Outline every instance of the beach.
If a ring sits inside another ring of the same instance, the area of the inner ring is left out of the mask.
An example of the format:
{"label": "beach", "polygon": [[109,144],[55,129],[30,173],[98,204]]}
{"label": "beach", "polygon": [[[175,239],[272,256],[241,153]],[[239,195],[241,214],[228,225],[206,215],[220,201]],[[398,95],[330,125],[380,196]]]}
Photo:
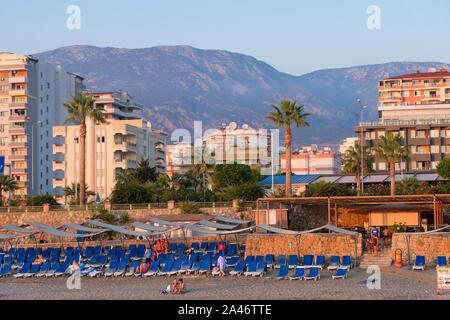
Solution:
{"label": "beach", "polygon": [[[175,277],[155,277],[143,278],[139,277],[97,278],[81,277],[81,289],[69,290],[66,285],[68,277],[52,278],[39,278],[17,279],[11,276],[0,279],[0,299],[13,300],[34,300],[38,299],[49,300],[173,300],[181,299],[186,300],[328,300],[374,300],[413,300],[417,299],[432,300],[450,300],[450,290],[440,292],[440,296],[436,294],[436,271],[431,267],[424,271],[413,271],[402,268],[387,267],[382,269],[381,276],[381,288],[369,290],[362,281],[367,280],[370,275],[365,269],[355,268],[350,271],[347,279],[339,280],[332,280],[333,272],[324,270],[320,272],[321,277],[318,281],[290,280],[280,280],[274,279],[279,270],[270,269],[265,277],[249,277],[239,276],[213,277],[209,275],[182,275]],[[161,290],[166,288],[176,278],[183,278],[188,292],[182,295],[160,294]],[[294,274],[292,269],[289,274]]]}

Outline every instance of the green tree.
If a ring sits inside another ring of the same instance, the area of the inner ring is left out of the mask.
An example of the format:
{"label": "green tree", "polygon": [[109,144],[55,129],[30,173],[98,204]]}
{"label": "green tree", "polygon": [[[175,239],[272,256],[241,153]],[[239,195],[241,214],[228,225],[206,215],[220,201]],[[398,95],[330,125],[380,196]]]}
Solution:
{"label": "green tree", "polygon": [[134,182],[127,184],[116,184],[111,194],[111,203],[120,204],[145,203],[150,203],[152,199],[148,192],[148,190],[142,185],[136,182]]}
{"label": "green tree", "polygon": [[445,179],[450,179],[450,158],[448,157],[446,157],[440,161],[436,168],[438,174]]}
{"label": "green tree", "polygon": [[365,173],[373,172],[373,157],[370,152],[368,148],[363,149],[363,156],[361,153],[361,148],[359,144],[355,144],[355,147],[350,147],[344,156],[343,163],[343,173],[348,174],[355,174],[355,181],[357,188],[357,195],[359,196],[361,193],[361,156],[363,157],[363,163],[364,169],[363,167]]}
{"label": "green tree", "polygon": [[0,199],[1,203],[3,203],[3,199],[2,195],[3,193],[14,192],[14,191],[20,189],[16,180],[6,175],[0,174]]}
{"label": "green tree", "polygon": [[[64,194],[65,197],[69,197],[69,203],[73,204],[78,203],[80,203],[80,199],[81,195],[80,190],[80,186],[79,182],[75,188],[75,183],[72,183],[71,188],[70,186],[66,186],[63,190]],[[88,197],[91,196],[96,196],[95,192],[88,190],[88,186],[86,185],[85,184],[84,193],[84,202],[86,202]],[[75,199],[75,195],[77,195],[77,199]]]}
{"label": "green tree", "polygon": [[381,142],[376,145],[374,149],[375,155],[379,158],[384,160],[389,165],[391,182],[391,195],[395,195],[395,164],[401,161],[409,161],[409,150],[407,146],[403,146],[403,138],[399,133],[395,134],[389,131],[386,136],[381,136]]}
{"label": "green tree", "polygon": [[77,98],[72,96],[72,100],[64,105],[67,109],[68,116],[64,123],[65,124],[70,123],[68,122],[76,123],[80,122],[80,131],[79,135],[80,147],[80,166],[79,170],[80,192],[80,203],[81,205],[85,204],[85,184],[86,148],[86,119],[89,118],[98,123],[107,123],[103,113],[100,109],[94,107],[94,100],[93,96],[84,94],[80,91]]}
{"label": "green tree", "polygon": [[307,188],[303,193],[303,196],[308,197],[312,197],[345,196],[354,196],[354,191],[346,185],[340,184],[331,183],[323,181],[320,181],[310,184]]}
{"label": "green tree", "polygon": [[421,188],[423,185],[414,177],[404,177],[402,180],[397,183],[397,193],[400,194],[404,194],[408,195],[413,194],[417,194],[421,193]]}
{"label": "green tree", "polygon": [[156,167],[150,167],[150,162],[148,159],[144,159],[142,158],[139,163],[137,167],[138,168],[131,168],[127,169],[126,174],[130,176],[130,180],[134,180],[141,184],[143,184],[147,182],[153,182],[157,180],[158,174],[156,171]]}
{"label": "green tree", "polygon": [[26,198],[26,201],[27,205],[32,206],[42,206],[43,204],[58,205],[58,203],[54,197],[53,195],[47,193],[47,194],[42,195],[30,196]]}
{"label": "green tree", "polygon": [[275,110],[271,112],[265,117],[270,120],[277,126],[281,128],[286,128],[285,135],[286,157],[286,194],[290,197],[292,193],[291,178],[291,151],[292,137],[291,126],[294,125],[300,127],[309,126],[309,124],[305,119],[312,114],[303,112],[304,105],[297,105],[295,100],[282,100],[279,107],[272,104],[271,107]]}

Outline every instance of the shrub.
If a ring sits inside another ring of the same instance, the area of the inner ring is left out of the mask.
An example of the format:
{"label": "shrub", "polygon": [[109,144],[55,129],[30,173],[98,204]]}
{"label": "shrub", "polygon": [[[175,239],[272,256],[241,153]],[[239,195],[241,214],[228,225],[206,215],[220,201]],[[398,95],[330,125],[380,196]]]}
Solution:
{"label": "shrub", "polygon": [[201,213],[199,204],[189,201],[185,201],[187,202],[182,202],[180,207],[183,214],[196,214]]}
{"label": "shrub", "polygon": [[30,196],[26,198],[26,204],[30,206],[42,206],[43,204],[58,205],[58,203],[54,197],[53,196],[53,195],[46,193],[48,194],[42,195]]}

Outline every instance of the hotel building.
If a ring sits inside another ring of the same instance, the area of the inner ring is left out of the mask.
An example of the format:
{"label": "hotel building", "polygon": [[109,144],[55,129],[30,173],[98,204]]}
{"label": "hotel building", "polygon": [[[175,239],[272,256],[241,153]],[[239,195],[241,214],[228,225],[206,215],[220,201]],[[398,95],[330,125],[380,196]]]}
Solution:
{"label": "hotel building", "polygon": [[[165,173],[165,156],[166,133],[152,129],[151,123],[142,119],[135,119],[140,109],[139,105],[129,100],[130,96],[120,92],[115,93],[95,93],[96,105],[100,107],[104,105],[107,124],[96,124],[91,120],[87,120],[86,153],[86,183],[89,190],[95,192],[95,199],[89,200],[102,200],[109,196],[116,182],[116,176],[130,168],[136,168],[141,159],[149,159],[151,167],[156,167],[157,172]],[[64,202],[63,188],[67,186],[72,186],[72,183],[78,183],[80,153],[79,146],[79,125],[72,125],[68,126],[57,126],[53,128],[53,134],[55,141],[53,148],[55,169],[53,183],[55,190],[55,194],[60,202]],[[124,120],[113,120],[120,118]]]}
{"label": "hotel building", "polygon": [[60,66],[49,64],[32,57],[11,53],[0,53],[0,155],[5,157],[5,169],[4,174],[10,174],[18,183],[20,187],[14,194],[20,196],[53,193],[52,181],[53,177],[52,126],[61,125],[67,118],[66,109],[63,104],[71,99],[71,96],[76,96],[79,91],[83,89],[83,77],[67,72]]}
{"label": "hotel building", "polygon": [[[291,159],[291,173],[298,175],[332,174],[340,173],[340,159],[338,154],[333,153],[329,147],[320,147],[313,145],[314,146],[304,147],[300,150],[292,152]],[[281,172],[286,172],[286,154],[281,154]]]}
{"label": "hotel building", "polygon": [[[209,150],[214,154],[214,158],[215,164],[235,163],[245,164],[267,170],[271,170],[271,135],[270,131],[262,129],[254,129],[245,124],[240,129],[235,122],[231,122],[228,126],[223,124],[222,128],[203,138],[203,146]],[[278,167],[277,165],[274,172],[277,172]]]}
{"label": "hotel building", "polygon": [[194,168],[192,162],[193,152],[193,146],[188,143],[179,143],[172,145],[166,145],[166,173],[170,178],[175,173],[183,174]]}
{"label": "hotel building", "polygon": [[[399,133],[404,139],[405,144],[410,146],[410,162],[396,163],[396,171],[401,169],[407,172],[417,172],[434,170],[439,162],[446,156],[450,156],[450,74],[445,68],[438,71],[432,70],[425,73],[416,73],[387,78],[379,81],[379,97],[378,114],[379,118],[378,122],[365,122],[354,128],[361,138],[362,132],[364,137],[363,146],[368,147],[373,147],[379,143],[381,136],[385,136],[387,132]],[[388,170],[388,165],[380,159],[375,159],[374,170],[381,171]]]}

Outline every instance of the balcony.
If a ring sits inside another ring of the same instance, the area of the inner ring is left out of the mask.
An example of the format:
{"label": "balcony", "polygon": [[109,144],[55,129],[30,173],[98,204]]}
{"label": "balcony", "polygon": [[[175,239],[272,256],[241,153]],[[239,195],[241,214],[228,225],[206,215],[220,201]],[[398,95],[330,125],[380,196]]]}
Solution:
{"label": "balcony", "polygon": [[27,142],[23,141],[11,141],[13,142],[9,142],[9,147],[14,147],[23,148],[27,147]]}
{"label": "balcony", "polygon": [[26,89],[11,89],[10,91],[9,89],[9,94],[13,96],[18,95],[25,95],[29,94],[28,90]]}
{"label": "balcony", "polygon": [[431,139],[428,137],[424,137],[426,138],[409,138],[408,140],[408,144],[421,146],[426,145],[430,145]]}
{"label": "balcony", "polygon": [[11,173],[14,174],[26,174],[26,170],[28,169],[24,168],[17,168],[14,167],[11,169]]}
{"label": "balcony", "polygon": [[57,153],[55,154],[54,155],[54,162],[59,163],[63,163],[61,162],[65,161],[65,154],[63,153]]}
{"label": "balcony", "polygon": [[10,77],[9,79],[9,83],[26,83],[28,82],[28,78],[26,77]]}
{"label": "balcony", "polygon": [[412,161],[422,161],[420,162],[427,161],[431,161],[431,154],[427,153],[420,154],[416,153],[414,155],[414,153],[410,155],[411,162]]}
{"label": "balcony", "polygon": [[53,161],[53,169],[56,170],[63,170],[64,172],[65,168],[65,161],[61,162],[57,162]]}
{"label": "balcony", "polygon": [[12,115],[8,117],[8,120],[11,121],[25,121],[26,119],[26,115]]}
{"label": "balcony", "polygon": [[64,171],[62,170],[55,170],[53,176],[54,174],[54,179],[57,180],[63,180],[65,176]]}
{"label": "balcony", "polygon": [[16,134],[22,135],[26,134],[25,129],[26,128],[16,127],[12,127],[11,129],[11,126],[8,130],[9,134],[11,134],[18,135]]}
{"label": "balcony", "polygon": [[22,161],[26,161],[27,159],[27,155],[25,154],[21,155],[10,155],[8,156],[9,160]]}

